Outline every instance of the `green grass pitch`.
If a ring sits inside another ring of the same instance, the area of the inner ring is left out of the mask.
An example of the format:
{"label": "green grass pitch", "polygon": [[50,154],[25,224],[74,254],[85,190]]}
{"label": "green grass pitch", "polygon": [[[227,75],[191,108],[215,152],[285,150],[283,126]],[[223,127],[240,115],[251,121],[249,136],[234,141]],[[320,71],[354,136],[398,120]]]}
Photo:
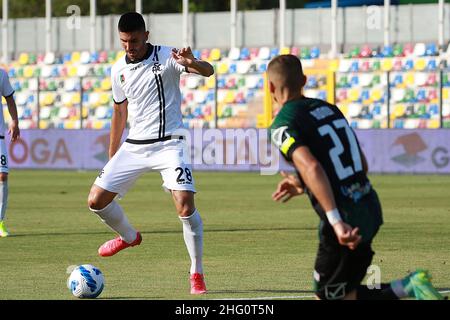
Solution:
{"label": "green grass pitch", "polygon": [[[142,232],[143,240],[141,246],[128,249],[111,258],[100,258],[97,254],[98,246],[115,235],[87,208],[87,196],[97,172],[33,171],[13,170],[10,175],[10,190],[6,224],[11,233],[10,237],[0,239],[0,299],[74,299],[66,286],[67,268],[72,265],[88,263],[99,267],[105,275],[105,288],[99,299],[229,299],[247,298],[310,299],[312,292],[312,271],[318,241],[317,234],[318,218],[312,210],[306,197],[295,199],[284,205],[272,202],[271,195],[278,181],[279,176],[261,176],[255,173],[195,173],[197,188],[196,204],[203,218],[205,231],[204,263],[209,294],[200,298],[189,295],[188,272],[190,264],[183,240],[181,223],[177,218],[170,195],[162,191],[160,174],[145,174],[120,202],[133,225]],[[419,267],[430,269],[436,287],[447,292],[450,287],[450,176],[401,176],[379,175],[370,177],[383,203],[385,224],[374,242],[375,255],[373,263],[381,268],[381,278],[385,283]]]}

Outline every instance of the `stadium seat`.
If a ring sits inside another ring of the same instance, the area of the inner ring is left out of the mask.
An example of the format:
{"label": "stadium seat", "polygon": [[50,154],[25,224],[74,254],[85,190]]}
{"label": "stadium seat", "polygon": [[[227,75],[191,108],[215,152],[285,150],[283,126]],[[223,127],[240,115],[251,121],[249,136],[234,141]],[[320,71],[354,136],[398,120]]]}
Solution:
{"label": "stadium seat", "polygon": [[425,56],[426,52],[426,45],[423,43],[416,43],[416,45],[414,47],[413,56],[417,57],[421,57]]}
{"label": "stadium seat", "polygon": [[368,45],[364,45],[361,50],[360,55],[361,58],[368,58],[372,57],[372,50],[370,46]]}
{"label": "stadium seat", "polygon": [[228,58],[233,61],[235,61],[239,60],[240,56],[240,49],[235,47],[236,48],[232,48],[229,52]]}
{"label": "stadium seat", "polygon": [[426,60],[424,58],[420,58],[416,60],[414,66],[414,70],[418,71],[422,71],[425,70],[425,69],[427,65]]}
{"label": "stadium seat", "polygon": [[425,86],[427,83],[428,76],[427,74],[422,72],[419,72],[415,74],[415,84],[413,84],[417,87]]}
{"label": "stadium seat", "polygon": [[55,54],[53,52],[49,52],[45,54],[44,62],[45,64],[50,65],[54,64],[56,59],[55,58]]}
{"label": "stadium seat", "polygon": [[257,59],[259,54],[259,48],[253,47],[251,48],[250,49],[250,59],[253,60]]}
{"label": "stadium seat", "polygon": [[259,49],[258,59],[263,60],[270,60],[271,55],[269,47],[263,47]]}
{"label": "stadium seat", "polygon": [[187,78],[186,87],[189,89],[196,89],[203,85],[203,80],[201,77],[194,75],[191,76]]}
{"label": "stadium seat", "polygon": [[272,59],[277,56],[279,55],[279,48],[277,47],[275,47],[271,49],[270,54],[270,59]]}
{"label": "stadium seat", "polygon": [[247,48],[245,47],[241,49],[239,60],[245,60],[245,61],[250,59],[250,50]]}
{"label": "stadium seat", "polygon": [[405,44],[403,51],[403,55],[406,57],[408,57],[412,55],[413,55],[414,51],[414,46],[410,43],[406,43],[408,44]]}
{"label": "stadium seat", "polygon": [[396,57],[402,57],[404,56],[403,45],[401,44],[397,44],[395,45],[394,46],[393,51],[393,55]]}
{"label": "stadium seat", "polygon": [[346,73],[349,72],[351,65],[351,60],[349,60],[343,59],[345,60],[341,60],[340,62],[338,71],[342,73]]}
{"label": "stadium seat", "polygon": [[100,53],[98,52],[92,52],[90,55],[89,62],[87,63],[94,64],[99,63],[99,61]]}
{"label": "stadium seat", "polygon": [[290,48],[288,47],[284,47],[280,49],[280,55],[285,55],[290,54]]}
{"label": "stadium seat", "polygon": [[215,48],[211,50],[209,58],[210,61],[216,62],[221,60],[221,50],[217,48]]}
{"label": "stadium seat", "polygon": [[21,53],[18,60],[19,64],[23,66],[24,65],[28,65],[29,61],[29,54],[27,53]]}
{"label": "stadium seat", "polygon": [[389,58],[384,58],[386,59],[382,59],[381,64],[381,70],[385,72],[391,71],[393,67],[393,60]]}
{"label": "stadium seat", "polygon": [[405,86],[410,87],[414,87],[415,81],[415,77],[416,73],[412,72],[409,72],[404,75],[404,82]]}
{"label": "stadium seat", "polygon": [[369,60],[365,60],[367,61],[363,61],[360,66],[360,71],[362,72],[366,72],[371,71],[371,66]]}
{"label": "stadium seat", "polygon": [[430,43],[426,45],[425,55],[428,56],[436,56],[438,55],[438,51],[437,47],[435,43]]}
{"label": "stadium seat", "polygon": [[289,52],[293,55],[298,57],[300,53],[300,51],[298,47],[294,46],[291,48],[291,52]]}
{"label": "stadium seat", "polygon": [[[81,52],[79,60],[80,63],[85,64],[91,63],[91,55],[88,51],[85,51]],[[72,58],[73,60],[73,55]]]}
{"label": "stadium seat", "polygon": [[431,71],[436,71],[437,69],[438,68],[436,59],[430,59],[428,62],[426,69],[426,70]]}
{"label": "stadium seat", "polygon": [[321,52],[319,47],[312,47],[310,52],[311,58],[312,59],[316,59],[320,58],[320,54]]}
{"label": "stadium seat", "polygon": [[250,68],[251,65],[249,61],[239,61],[237,64],[237,73],[240,74],[248,74],[250,69]]}
{"label": "stadium seat", "polygon": [[88,76],[91,70],[94,71],[91,69],[93,68],[88,65],[79,65],[77,68],[77,76],[80,77],[84,77]]}
{"label": "stadium seat", "polygon": [[112,85],[111,81],[109,77],[105,78],[101,81],[101,89],[104,91],[110,91],[112,87]]}
{"label": "stadium seat", "polygon": [[437,85],[437,74],[433,73],[429,73],[425,85],[428,86],[433,86],[433,87]]}
{"label": "stadium seat", "polygon": [[390,45],[385,45],[383,48],[382,53],[382,57],[393,57],[394,55],[393,47]]}
{"label": "stadium seat", "polygon": [[337,102],[343,103],[347,103],[348,99],[348,94],[346,89],[340,89],[339,91],[338,89],[336,96]]}
{"label": "stadium seat", "polygon": [[221,61],[223,62],[219,62],[217,69],[217,73],[220,75],[228,74],[229,72],[229,65],[228,61]]}

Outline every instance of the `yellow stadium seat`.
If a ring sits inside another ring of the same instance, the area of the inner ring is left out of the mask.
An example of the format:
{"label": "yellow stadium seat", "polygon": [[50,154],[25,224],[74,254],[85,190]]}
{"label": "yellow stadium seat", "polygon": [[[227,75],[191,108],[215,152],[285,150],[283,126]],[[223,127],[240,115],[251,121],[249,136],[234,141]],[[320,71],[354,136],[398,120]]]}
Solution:
{"label": "yellow stadium seat", "polygon": [[393,120],[401,117],[405,114],[406,108],[407,107],[403,104],[398,104],[394,106],[394,110],[392,114],[391,115],[391,119]]}
{"label": "yellow stadium seat", "polygon": [[427,121],[427,128],[432,129],[436,129],[440,128],[440,121],[436,119],[432,119]]}
{"label": "yellow stadium seat", "polygon": [[33,77],[35,68],[31,66],[27,66],[25,67],[24,68],[24,77],[29,78]]}
{"label": "yellow stadium seat", "polygon": [[110,78],[108,77],[104,79],[103,79],[101,83],[101,89],[104,91],[110,91],[112,87]]}
{"label": "yellow stadium seat", "polygon": [[79,64],[81,59],[81,53],[77,51],[76,51],[72,53],[71,58],[71,62],[74,64]]}
{"label": "yellow stadium seat", "polygon": [[72,105],[76,105],[80,104],[81,100],[81,97],[79,93],[74,93],[71,98]]}
{"label": "yellow stadium seat", "polygon": [[109,103],[110,101],[110,94],[108,93],[102,93],[100,94],[99,105],[105,105]]}
{"label": "yellow stadium seat", "polygon": [[393,62],[392,59],[388,58],[387,59],[383,59],[381,62],[381,67],[382,71],[387,72],[387,71],[391,71],[393,66]]}
{"label": "yellow stadium seat", "polygon": [[45,106],[49,106],[54,104],[55,99],[55,95],[51,93],[46,93],[43,97],[42,105],[43,104]]}
{"label": "yellow stadium seat", "polygon": [[68,121],[64,121],[64,129],[75,129],[76,127],[76,122],[72,120],[66,120]]}
{"label": "yellow stadium seat", "polygon": [[209,60],[213,61],[217,61],[221,60],[221,50],[217,48],[213,49],[212,49],[210,53]]}
{"label": "yellow stadium seat", "polygon": [[218,66],[217,73],[223,75],[223,74],[227,74],[229,71],[229,64],[226,62],[220,62]]}
{"label": "yellow stadium seat", "polygon": [[353,88],[348,91],[348,96],[350,100],[350,101],[354,102],[358,101],[358,100],[360,96],[360,90],[357,88]]}
{"label": "yellow stadium seat", "polygon": [[68,76],[71,77],[77,77],[78,75],[78,67],[76,66],[70,66],[68,69]]}
{"label": "yellow stadium seat", "polygon": [[89,108],[84,106],[82,109],[82,116],[83,118],[87,118],[89,115]]}
{"label": "yellow stadium seat", "polygon": [[423,71],[426,67],[427,64],[425,60],[426,59],[420,58],[418,59],[417,59],[415,63],[414,68],[417,71]]}
{"label": "yellow stadium seat", "polygon": [[93,123],[92,127],[94,128],[92,129],[102,129],[104,126],[103,121],[99,120],[95,120]]}
{"label": "yellow stadium seat", "polygon": [[228,91],[225,97],[224,102],[228,104],[231,104],[235,102],[236,97],[236,93],[233,91]]}
{"label": "yellow stadium seat", "polygon": [[406,84],[408,86],[414,86],[415,84],[415,77],[414,73],[410,72],[406,74],[404,80],[404,84]]}
{"label": "yellow stadium seat", "polygon": [[206,85],[207,89],[213,89],[215,88],[215,84],[216,80],[214,76],[212,77],[210,77],[206,79]]}
{"label": "yellow stadium seat", "polygon": [[19,57],[19,64],[22,65],[27,65],[29,61],[29,55],[26,53],[21,53]]}
{"label": "yellow stadium seat", "polygon": [[42,129],[48,129],[50,124],[50,122],[46,120],[40,120],[39,124],[39,128]]}
{"label": "yellow stadium seat", "polygon": [[443,100],[449,100],[450,98],[450,89],[448,88],[444,88],[443,91]]}
{"label": "yellow stadium seat", "polygon": [[345,117],[349,117],[348,116],[349,109],[347,104],[342,104],[344,105],[339,105],[339,108]]}
{"label": "yellow stadium seat", "polygon": [[292,53],[289,51],[291,51],[289,47],[283,47],[280,51],[280,55],[286,55]]}

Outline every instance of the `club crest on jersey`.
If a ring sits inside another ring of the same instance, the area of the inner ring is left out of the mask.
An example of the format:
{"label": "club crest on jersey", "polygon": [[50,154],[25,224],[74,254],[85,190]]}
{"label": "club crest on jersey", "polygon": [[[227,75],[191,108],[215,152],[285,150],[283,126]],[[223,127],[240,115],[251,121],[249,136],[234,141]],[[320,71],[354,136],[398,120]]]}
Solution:
{"label": "club crest on jersey", "polygon": [[152,71],[153,73],[158,75],[162,73],[163,69],[161,64],[157,62],[152,66]]}
{"label": "club crest on jersey", "polygon": [[124,74],[121,74],[120,77],[120,83],[123,84],[124,84],[125,80],[125,78]]}

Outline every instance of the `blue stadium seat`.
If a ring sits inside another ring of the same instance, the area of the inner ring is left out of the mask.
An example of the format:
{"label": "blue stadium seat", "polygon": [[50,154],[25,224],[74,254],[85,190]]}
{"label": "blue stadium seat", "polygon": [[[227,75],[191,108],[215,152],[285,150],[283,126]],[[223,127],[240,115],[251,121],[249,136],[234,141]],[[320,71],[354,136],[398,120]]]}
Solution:
{"label": "blue stadium seat", "polygon": [[250,58],[250,50],[248,48],[244,47],[243,49],[242,47],[240,54],[240,58],[238,59],[243,60],[249,60]]}
{"label": "blue stadium seat", "polygon": [[393,57],[394,55],[393,51],[393,47],[391,45],[388,45],[384,46],[382,51],[381,53],[382,57]]}
{"label": "blue stadium seat", "polygon": [[235,63],[231,63],[229,67],[229,71],[227,71],[231,74],[236,74],[237,72],[237,64]]}
{"label": "blue stadium seat", "polygon": [[276,48],[272,48],[270,52],[270,59],[272,59],[277,56],[279,55],[279,48],[275,47]]}
{"label": "blue stadium seat", "polygon": [[358,72],[359,70],[359,65],[358,61],[353,61],[350,67],[350,72]]}
{"label": "blue stadium seat", "polygon": [[312,49],[311,47],[310,53],[311,59],[318,59],[320,56],[320,51],[319,47],[313,47]]}
{"label": "blue stadium seat", "polygon": [[406,71],[413,70],[414,66],[414,61],[412,59],[408,59],[404,65],[403,68]]}
{"label": "blue stadium seat", "polygon": [[438,66],[437,65],[437,61],[434,59],[430,59],[428,62],[426,69],[426,70],[430,71],[434,71],[437,70]]}
{"label": "blue stadium seat", "polygon": [[437,47],[435,43],[431,43],[426,46],[425,56],[437,56],[438,54],[438,52]]}
{"label": "blue stadium seat", "polygon": [[309,89],[313,89],[318,88],[318,82],[316,76],[312,75],[308,77],[307,82],[305,88]]}
{"label": "blue stadium seat", "polygon": [[359,77],[358,75],[354,75],[354,77],[353,75],[350,81],[350,86],[353,87],[358,86],[359,84]]}

